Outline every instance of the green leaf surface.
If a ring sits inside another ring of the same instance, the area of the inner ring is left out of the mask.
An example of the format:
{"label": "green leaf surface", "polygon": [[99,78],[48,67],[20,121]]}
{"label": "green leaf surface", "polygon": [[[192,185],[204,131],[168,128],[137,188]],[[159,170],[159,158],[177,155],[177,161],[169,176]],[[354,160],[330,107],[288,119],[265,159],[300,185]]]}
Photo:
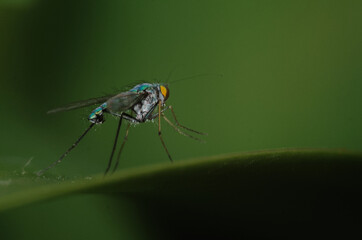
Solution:
{"label": "green leaf surface", "polygon": [[101,175],[79,179],[63,179],[48,172],[44,177],[38,177],[32,173],[11,171],[6,169],[7,165],[3,163],[0,174],[0,211],[12,209],[34,203],[73,194],[82,193],[123,194],[145,199],[160,199],[174,201],[183,204],[200,204],[206,206],[210,203],[218,202],[226,205],[263,203],[266,199],[278,205],[282,199],[296,200],[305,199],[318,192],[327,197],[336,189],[345,191],[360,192],[362,181],[362,154],[341,150],[295,149],[274,150],[232,154],[181,161],[147,166],[131,169],[120,170],[114,174],[105,178]]}

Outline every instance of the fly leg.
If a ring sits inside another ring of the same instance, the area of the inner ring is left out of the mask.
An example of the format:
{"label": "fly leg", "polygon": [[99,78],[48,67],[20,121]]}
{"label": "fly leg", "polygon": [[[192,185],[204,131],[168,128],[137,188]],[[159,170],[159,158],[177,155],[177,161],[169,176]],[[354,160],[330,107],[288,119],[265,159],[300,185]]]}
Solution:
{"label": "fly leg", "polygon": [[113,173],[115,172],[118,166],[122,150],[123,150],[125,144],[128,139],[128,135],[129,129],[131,124],[129,123],[127,127],[125,136],[119,151],[117,156],[117,160],[114,168],[112,172]]}
{"label": "fly leg", "polygon": [[180,124],[177,119],[172,106],[169,106],[170,109],[172,113],[174,119],[177,126],[187,130],[193,132],[197,134],[204,135],[209,135],[206,133],[204,133],[191,129]]}
{"label": "fly leg", "polygon": [[83,138],[95,124],[96,123],[92,123],[85,131],[76,141],[76,142],[72,144],[72,145],[58,160],[54,162],[49,166],[48,167],[41,170],[37,172],[37,175],[40,176],[46,171],[55,166],[62,161],[63,158],[67,156],[70,151],[76,147]]}
{"label": "fly leg", "polygon": [[[133,123],[139,123],[140,121],[130,115],[126,113],[116,114],[118,113],[109,113],[120,118],[114,143],[112,150],[112,152],[109,160],[108,165],[104,174],[105,175],[107,174],[110,169],[112,162],[113,157],[116,147],[118,140],[118,138],[122,122],[123,119]],[[121,151],[122,150],[125,143],[125,140],[122,145],[121,146],[120,152],[118,153],[116,166],[115,167],[113,171],[114,172],[118,165],[118,163]],[[126,140],[128,134],[129,126],[130,126],[129,124],[126,131],[126,135],[125,139]]]}
{"label": "fly leg", "polygon": [[169,125],[175,129],[179,134],[186,136],[192,139],[196,140],[200,142],[205,143],[205,141],[196,137],[193,136],[182,131],[169,120],[165,115],[161,113],[161,115]]}
{"label": "fly leg", "polygon": [[122,123],[123,118],[123,114],[120,115],[119,123],[117,129],[116,135],[113,146],[110,158],[108,164],[108,165],[105,171],[104,176],[107,174],[112,164],[113,154],[114,156],[114,151],[115,151],[118,140],[118,138],[120,130]]}
{"label": "fly leg", "polygon": [[140,123],[141,121],[126,113],[116,114],[118,113],[108,112],[109,113],[114,116],[122,118],[132,123]]}
{"label": "fly leg", "polygon": [[[152,115],[150,118],[150,120],[152,120],[158,117],[159,115],[158,111],[157,113],[153,114]],[[169,109],[168,105],[166,108],[165,106],[165,108],[161,110],[161,115],[163,115],[163,112]]]}
{"label": "fly leg", "polygon": [[169,152],[163,140],[161,132],[161,101],[159,101],[158,108],[158,134],[160,138],[162,144],[171,162],[173,162],[173,161]]}
{"label": "fly leg", "polygon": [[[193,139],[204,143],[205,141],[202,140],[198,138],[186,133],[182,131],[179,127],[186,129],[190,131],[195,132],[199,134],[207,135],[207,134],[196,131],[183,126],[179,124],[177,120],[173,111],[172,106],[168,106],[161,110],[161,115],[169,125],[175,129],[176,131],[182,135],[189,137]],[[170,121],[163,113],[165,111],[169,109],[169,108],[172,110],[175,121],[177,124],[177,126]],[[150,118],[151,120],[157,118],[159,115],[159,113],[154,113]]]}

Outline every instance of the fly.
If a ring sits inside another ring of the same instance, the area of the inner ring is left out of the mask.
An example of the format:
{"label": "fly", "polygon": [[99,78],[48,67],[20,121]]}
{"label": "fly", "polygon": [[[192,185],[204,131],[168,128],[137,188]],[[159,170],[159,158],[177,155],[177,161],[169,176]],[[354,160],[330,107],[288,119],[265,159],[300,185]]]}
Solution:
{"label": "fly", "polygon": [[[105,120],[105,113],[115,116],[120,119],[119,121],[113,146],[109,161],[105,171],[105,175],[108,173],[112,165],[112,161],[116,148],[123,119],[129,123],[128,124],[123,142],[119,150],[113,172],[117,169],[122,151],[127,140],[129,129],[131,124],[136,124],[141,123],[158,118],[158,134],[163,147],[167,154],[170,161],[173,161],[163,139],[161,129],[161,117],[172,127],[178,132],[183,135],[202,142],[202,140],[183,131],[186,130],[201,135],[207,135],[207,134],[193,130],[180,124],[177,119],[172,106],[166,106],[165,103],[169,96],[170,91],[167,84],[149,83],[143,83],[135,86],[128,91],[120,93],[116,95],[90,99],[52,110],[47,113],[53,113],[75,109],[101,103],[103,103],[92,111],[88,118],[91,124],[64,154],[56,161],[36,174],[40,176],[46,171],[60,163],[69,153],[73,149],[74,149],[88,132],[97,124],[102,124]],[[168,109],[170,110],[174,119],[174,123],[167,118],[164,113]]]}

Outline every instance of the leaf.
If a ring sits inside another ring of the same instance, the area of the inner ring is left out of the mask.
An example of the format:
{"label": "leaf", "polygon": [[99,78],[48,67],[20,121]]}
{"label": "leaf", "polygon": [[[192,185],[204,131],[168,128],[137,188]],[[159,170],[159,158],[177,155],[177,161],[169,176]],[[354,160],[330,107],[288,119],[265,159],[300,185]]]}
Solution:
{"label": "leaf", "polygon": [[130,169],[121,170],[112,175],[105,178],[101,175],[95,176],[91,179],[63,180],[53,176],[38,177],[34,174],[22,174],[4,171],[0,172],[0,212],[34,203],[79,193],[122,194],[132,196],[136,199],[149,199],[153,204],[155,199],[159,202],[171,201],[175,204],[186,204],[204,207],[219,203],[227,207],[228,211],[237,208],[235,204],[247,205],[263,204],[266,200],[280,207],[280,201],[287,199],[294,202],[299,198],[304,200],[319,191],[321,195],[330,197],[331,192],[342,189],[348,194],[352,191],[360,193],[362,184],[362,154],[341,150],[284,149],[276,150],[231,154],[176,162],[172,164],[166,163]]}

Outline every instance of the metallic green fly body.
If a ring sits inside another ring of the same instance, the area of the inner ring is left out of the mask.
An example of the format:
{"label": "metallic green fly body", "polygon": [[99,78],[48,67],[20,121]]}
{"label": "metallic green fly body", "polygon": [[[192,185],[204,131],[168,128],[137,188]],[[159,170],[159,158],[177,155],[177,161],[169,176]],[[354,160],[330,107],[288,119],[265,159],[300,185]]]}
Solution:
{"label": "metallic green fly body", "polygon": [[[167,84],[149,83],[143,83],[135,86],[128,91],[120,93],[116,95],[90,99],[52,110],[47,113],[53,113],[75,109],[101,103],[101,105],[94,109],[87,119],[92,123],[70,148],[56,161],[46,168],[37,173],[39,176],[62,161],[64,157],[66,157],[70,151],[76,147],[82,139],[94,125],[104,123],[106,113],[115,116],[119,118],[119,122],[111,154],[105,173],[106,175],[111,167],[114,153],[116,149],[119,134],[123,119],[124,120],[129,121],[124,140],[119,150],[116,163],[113,169],[113,173],[117,169],[120,157],[122,151],[128,135],[130,124],[144,123],[144,122],[158,118],[158,134],[162,144],[171,162],[172,162],[172,159],[162,137],[161,130],[161,117],[177,131],[181,134],[202,142],[202,140],[182,131],[180,128],[202,135],[206,135],[206,134],[193,130],[182,125],[178,122],[172,106],[166,106],[165,103],[169,96],[169,89]],[[172,123],[164,114],[164,111],[168,110],[169,108],[176,123]],[[159,111],[155,111],[157,107]]]}

